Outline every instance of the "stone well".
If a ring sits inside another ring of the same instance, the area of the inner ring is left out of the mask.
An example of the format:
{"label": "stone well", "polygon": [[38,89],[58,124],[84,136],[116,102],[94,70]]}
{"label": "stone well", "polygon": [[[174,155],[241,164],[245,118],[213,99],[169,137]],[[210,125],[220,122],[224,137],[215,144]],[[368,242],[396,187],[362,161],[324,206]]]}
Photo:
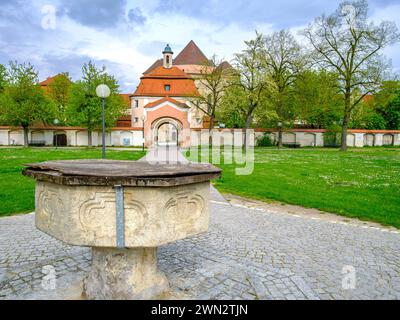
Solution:
{"label": "stone well", "polygon": [[221,170],[209,164],[152,164],[145,162],[101,160],[76,160],[72,161],[52,161],[27,165],[22,174],[36,179],[36,225],[38,229],[64,242],[72,245],[92,247],[92,269],[84,280],[84,295],[90,299],[151,299],[159,297],[167,292],[169,288],[167,278],[157,268],[157,246],[169,243],[207,231],[209,222],[209,204],[210,180],[219,176]]}

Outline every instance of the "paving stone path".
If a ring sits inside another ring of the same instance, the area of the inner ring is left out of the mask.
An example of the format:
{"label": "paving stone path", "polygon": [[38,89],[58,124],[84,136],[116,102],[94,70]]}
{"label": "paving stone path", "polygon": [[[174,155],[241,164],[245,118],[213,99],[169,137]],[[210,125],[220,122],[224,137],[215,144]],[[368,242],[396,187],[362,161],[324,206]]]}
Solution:
{"label": "paving stone path", "polygon": [[[168,275],[173,295],[187,299],[400,299],[400,234],[394,231],[349,225],[279,213],[268,210],[248,208],[218,200],[211,203],[211,225],[208,233],[161,247],[159,251],[159,267]],[[49,265],[54,266],[57,276],[57,287],[66,287],[74,282],[78,284],[89,267],[91,255],[88,248],[68,246],[37,230],[34,225],[34,214],[0,218],[0,299],[25,299],[48,298],[50,293],[43,290],[42,283],[46,272],[43,267]],[[344,290],[342,284],[345,276],[342,272],[345,266],[355,267],[355,289]]]}

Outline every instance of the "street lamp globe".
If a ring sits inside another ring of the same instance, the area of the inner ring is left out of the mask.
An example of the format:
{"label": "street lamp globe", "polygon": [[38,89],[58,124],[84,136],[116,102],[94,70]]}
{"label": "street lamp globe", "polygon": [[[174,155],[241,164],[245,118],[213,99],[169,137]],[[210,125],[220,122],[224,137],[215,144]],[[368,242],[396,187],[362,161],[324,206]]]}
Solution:
{"label": "street lamp globe", "polygon": [[53,123],[54,125],[58,125],[60,122],[58,119],[54,119]]}
{"label": "street lamp globe", "polygon": [[110,96],[111,92],[110,88],[105,84],[101,84],[97,86],[96,91],[97,96],[104,99]]}

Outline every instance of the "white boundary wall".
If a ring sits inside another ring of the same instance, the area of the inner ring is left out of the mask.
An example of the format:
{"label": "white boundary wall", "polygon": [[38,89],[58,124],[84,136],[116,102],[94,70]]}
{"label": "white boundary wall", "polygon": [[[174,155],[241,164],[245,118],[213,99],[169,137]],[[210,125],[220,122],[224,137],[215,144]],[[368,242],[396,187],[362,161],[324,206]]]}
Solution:
{"label": "white boundary wall", "polygon": [[[347,137],[347,143],[349,147],[363,147],[366,145],[380,146],[387,145],[400,146],[400,131],[378,130],[350,130]],[[88,146],[88,133],[86,129],[64,127],[62,128],[34,128],[29,131],[29,141],[44,141],[46,146],[53,146],[54,135],[65,134],[68,146]],[[324,147],[324,130],[302,130],[296,129],[283,132],[283,143],[294,143],[298,144],[302,147]],[[106,144],[109,146],[141,146],[143,142],[142,135],[142,131],[129,128],[115,128],[106,134]],[[0,145],[4,146],[23,145],[24,140],[22,128],[0,127]],[[233,143],[237,144],[237,135],[234,139],[236,133],[241,133],[242,129],[214,129],[215,139],[213,140],[215,145],[229,144]],[[208,136],[208,129],[202,130],[191,130],[192,141],[192,145],[207,145],[209,141]],[[265,134],[269,134],[273,141],[277,140],[278,133],[275,131],[257,130],[254,131],[255,139],[259,139]],[[101,131],[94,131],[92,134],[92,146],[101,146]]]}
{"label": "white boundary wall", "polygon": [[[36,129],[29,130],[28,140],[34,142],[44,142],[46,146],[53,146],[54,139],[55,135],[66,135],[67,146],[88,146],[88,131],[83,129],[71,129],[67,128],[53,129]],[[106,144],[109,146],[141,146],[143,141],[142,136],[142,131],[134,130],[128,130],[121,128],[123,129],[114,129],[106,134]],[[0,145],[4,146],[21,145],[24,143],[23,130],[14,128],[0,127]],[[101,132],[95,130],[92,134],[92,146],[100,146],[102,138]]]}

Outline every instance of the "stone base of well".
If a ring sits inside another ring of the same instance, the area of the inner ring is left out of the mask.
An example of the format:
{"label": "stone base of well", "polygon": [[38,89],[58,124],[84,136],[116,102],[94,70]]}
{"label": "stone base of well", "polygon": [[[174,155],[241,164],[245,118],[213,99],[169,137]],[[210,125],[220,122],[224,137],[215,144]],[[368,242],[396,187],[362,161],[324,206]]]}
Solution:
{"label": "stone base of well", "polygon": [[163,273],[157,269],[157,248],[132,248],[128,249],[106,248],[100,248],[92,247],[92,264],[91,269],[88,275],[83,281],[83,294],[87,299],[104,300],[114,299],[121,300],[144,300],[157,299],[166,294],[169,290],[169,284],[167,279]]}

